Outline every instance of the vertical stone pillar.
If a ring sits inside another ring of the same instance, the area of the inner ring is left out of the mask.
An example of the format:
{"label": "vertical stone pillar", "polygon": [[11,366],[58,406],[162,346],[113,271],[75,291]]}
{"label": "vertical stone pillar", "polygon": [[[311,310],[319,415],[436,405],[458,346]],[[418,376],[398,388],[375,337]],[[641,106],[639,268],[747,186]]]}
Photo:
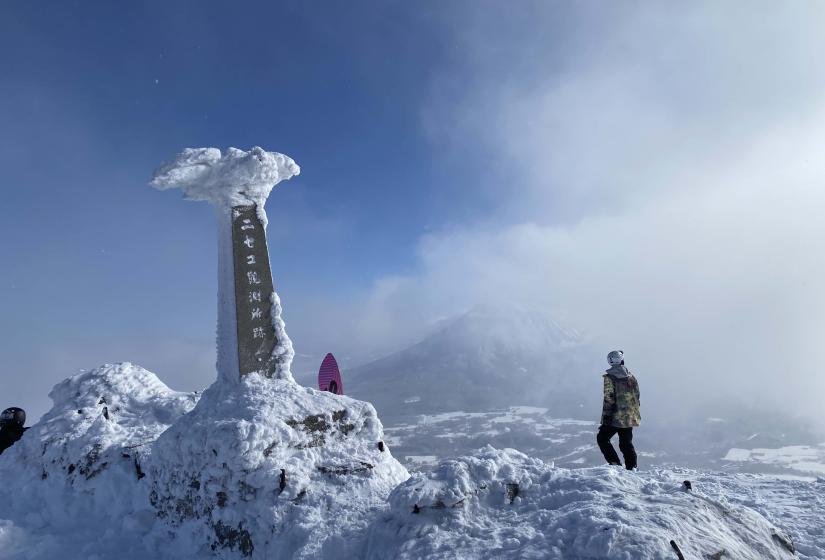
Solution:
{"label": "vertical stone pillar", "polygon": [[271,311],[272,307],[271,297],[274,292],[266,238],[263,225],[260,221],[255,206],[236,206],[231,209],[236,329],[239,374],[244,375],[255,371],[269,378],[275,373],[276,359],[273,353],[278,345],[277,334],[273,327]]}
{"label": "vertical stone pillar", "polygon": [[218,240],[218,303],[217,358],[218,380],[236,384],[244,375],[256,373],[269,378],[291,379],[290,364],[294,354],[281,317],[280,301],[274,290],[267,244],[264,204],[272,188],[279,182],[300,173],[298,166],[287,156],[254,148],[248,152],[231,148],[224,154],[215,148],[186,149],[172,162],[164,165],[155,172],[152,184],[158,189],[181,188],[188,199],[209,201],[215,206],[219,225]]}

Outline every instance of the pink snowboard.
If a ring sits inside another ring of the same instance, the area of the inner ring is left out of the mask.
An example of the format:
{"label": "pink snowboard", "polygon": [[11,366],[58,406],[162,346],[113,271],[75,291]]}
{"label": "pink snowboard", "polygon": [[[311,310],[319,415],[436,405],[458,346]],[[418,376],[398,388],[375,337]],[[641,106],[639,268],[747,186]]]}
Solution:
{"label": "pink snowboard", "polygon": [[328,353],[325,357],[319,369],[318,379],[319,389],[323,391],[327,391],[342,395],[343,393],[343,387],[340,373],[337,362],[332,354]]}

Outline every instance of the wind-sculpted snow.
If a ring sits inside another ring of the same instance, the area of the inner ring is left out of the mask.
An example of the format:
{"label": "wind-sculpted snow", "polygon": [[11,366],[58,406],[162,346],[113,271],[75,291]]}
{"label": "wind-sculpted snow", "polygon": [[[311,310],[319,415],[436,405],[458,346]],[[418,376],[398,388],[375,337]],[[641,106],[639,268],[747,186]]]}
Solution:
{"label": "wind-sculpted snow", "polygon": [[155,171],[151,184],[161,190],[180,187],[186,199],[206,201],[220,207],[258,204],[262,206],[275,185],[300,173],[300,168],[293,160],[284,154],[266,151],[259,147],[253,147],[249,152],[230,147],[222,154],[218,148],[188,148],[178,154],[174,160],[163,165]]}
{"label": "wind-sculpted snow", "polygon": [[383,430],[373,407],[367,403],[299,386],[292,380],[271,380],[252,373],[233,386],[217,382],[200,396],[171,391],[150,372],[130,364],[119,364],[81,373],[57,385],[51,394],[55,402],[53,409],[0,458],[0,504],[0,558],[125,558],[357,558],[367,526],[392,489],[409,476],[383,443]]}
{"label": "wind-sculpted snow", "polygon": [[[383,431],[373,407],[368,403],[299,386],[292,381],[267,379],[251,373],[236,388],[217,383],[205,392],[196,408],[161,436],[154,447],[150,476],[152,505],[165,527],[173,527],[177,537],[165,547],[182,555],[211,552],[219,558],[357,558],[357,551],[352,550],[375,511],[395,486],[409,475],[381,443]],[[167,533],[160,531],[157,538],[163,539]]]}
{"label": "wind-sculpted snow", "polygon": [[[410,475],[391,455],[374,408],[368,403],[299,386],[291,380],[272,380],[253,374],[233,385],[217,382],[201,395],[172,392],[150,372],[129,364],[117,364],[78,374],[54,387],[54,408],[0,457],[0,557],[5,560],[190,558],[253,559],[447,558],[674,559],[669,540],[676,541],[687,558],[705,558],[725,550],[723,558],[758,559],[793,558],[780,541],[791,542],[777,522],[791,529],[802,559],[822,558],[820,516],[823,505],[822,484],[670,471],[634,473],[607,467],[567,470],[514,451],[488,447],[465,457],[441,462],[431,473]],[[682,479],[693,478],[694,490],[683,491]]]}
{"label": "wind-sculpted snow", "polygon": [[446,461],[429,474],[416,474],[390,495],[391,514],[376,521],[370,529],[368,558],[420,559],[493,558],[590,559],[675,559],[670,540],[674,540],[687,558],[707,558],[724,551],[720,558],[763,560],[794,558],[778,539],[790,540],[756,512],[705,497],[700,490],[685,491],[681,481],[665,471],[642,475],[610,467],[573,470],[559,469],[514,450],[497,450],[489,446],[475,455]]}
{"label": "wind-sculpted snow", "polygon": [[[121,532],[140,520],[148,504],[146,486],[140,483],[154,440],[174,422],[194,407],[198,395],[172,391],[153,374],[136,365],[120,363],[80,373],[56,385],[50,393],[55,405],[44,417],[27,431],[22,439],[0,456],[0,499],[6,512],[14,512],[17,523],[22,522],[29,529],[43,529],[48,533],[65,532],[70,535],[80,527]],[[122,534],[115,537],[116,548],[124,548]],[[104,550],[107,545],[101,531],[101,540],[96,546]],[[49,553],[35,557],[49,558]]]}

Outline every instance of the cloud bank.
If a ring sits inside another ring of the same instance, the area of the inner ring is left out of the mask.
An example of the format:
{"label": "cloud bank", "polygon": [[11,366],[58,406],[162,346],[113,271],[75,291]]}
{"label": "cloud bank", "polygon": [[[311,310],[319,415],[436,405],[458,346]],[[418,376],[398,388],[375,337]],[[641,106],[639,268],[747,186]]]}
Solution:
{"label": "cloud bank", "polygon": [[402,340],[439,318],[485,300],[509,298],[545,308],[610,348],[622,347],[656,398],[671,398],[670,407],[689,406],[707,398],[735,397],[749,404],[817,415],[825,378],[819,374],[819,342],[825,334],[825,260],[821,246],[825,236],[825,70],[822,4],[734,4],[638,5],[621,13],[596,13],[580,7],[568,14],[556,3],[524,3],[448,13],[442,22],[459,46],[433,79],[431,98],[421,114],[434,148],[459,170],[469,154],[484,162],[484,169],[465,169],[474,180],[463,185],[470,197],[488,197],[495,213],[421,238],[416,272],[377,280],[361,318],[361,332],[381,343],[389,329]]}

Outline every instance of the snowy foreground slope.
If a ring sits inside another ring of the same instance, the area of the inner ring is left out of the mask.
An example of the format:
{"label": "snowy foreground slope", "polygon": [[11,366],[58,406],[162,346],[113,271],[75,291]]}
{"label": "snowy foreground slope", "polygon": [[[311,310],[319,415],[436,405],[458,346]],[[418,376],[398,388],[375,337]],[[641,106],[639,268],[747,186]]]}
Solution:
{"label": "snowy foreground slope", "polygon": [[[0,457],[0,559],[277,558],[562,558],[566,559],[677,558],[669,542],[674,539],[687,558],[825,558],[820,524],[825,484],[705,475],[667,471],[633,473],[606,467],[573,470],[558,468],[513,450],[483,449],[470,456],[443,462],[430,473],[409,475],[383,444],[383,429],[371,404],[298,386],[290,380],[272,380],[250,375],[233,387],[218,382],[200,395],[172,392],[151,373],[130,364],[117,364],[78,374],[53,389],[54,408],[17,443]],[[796,541],[800,554],[796,557],[782,542]],[[697,484],[690,493],[681,484],[688,477]],[[771,509],[783,495],[784,510]]]}

